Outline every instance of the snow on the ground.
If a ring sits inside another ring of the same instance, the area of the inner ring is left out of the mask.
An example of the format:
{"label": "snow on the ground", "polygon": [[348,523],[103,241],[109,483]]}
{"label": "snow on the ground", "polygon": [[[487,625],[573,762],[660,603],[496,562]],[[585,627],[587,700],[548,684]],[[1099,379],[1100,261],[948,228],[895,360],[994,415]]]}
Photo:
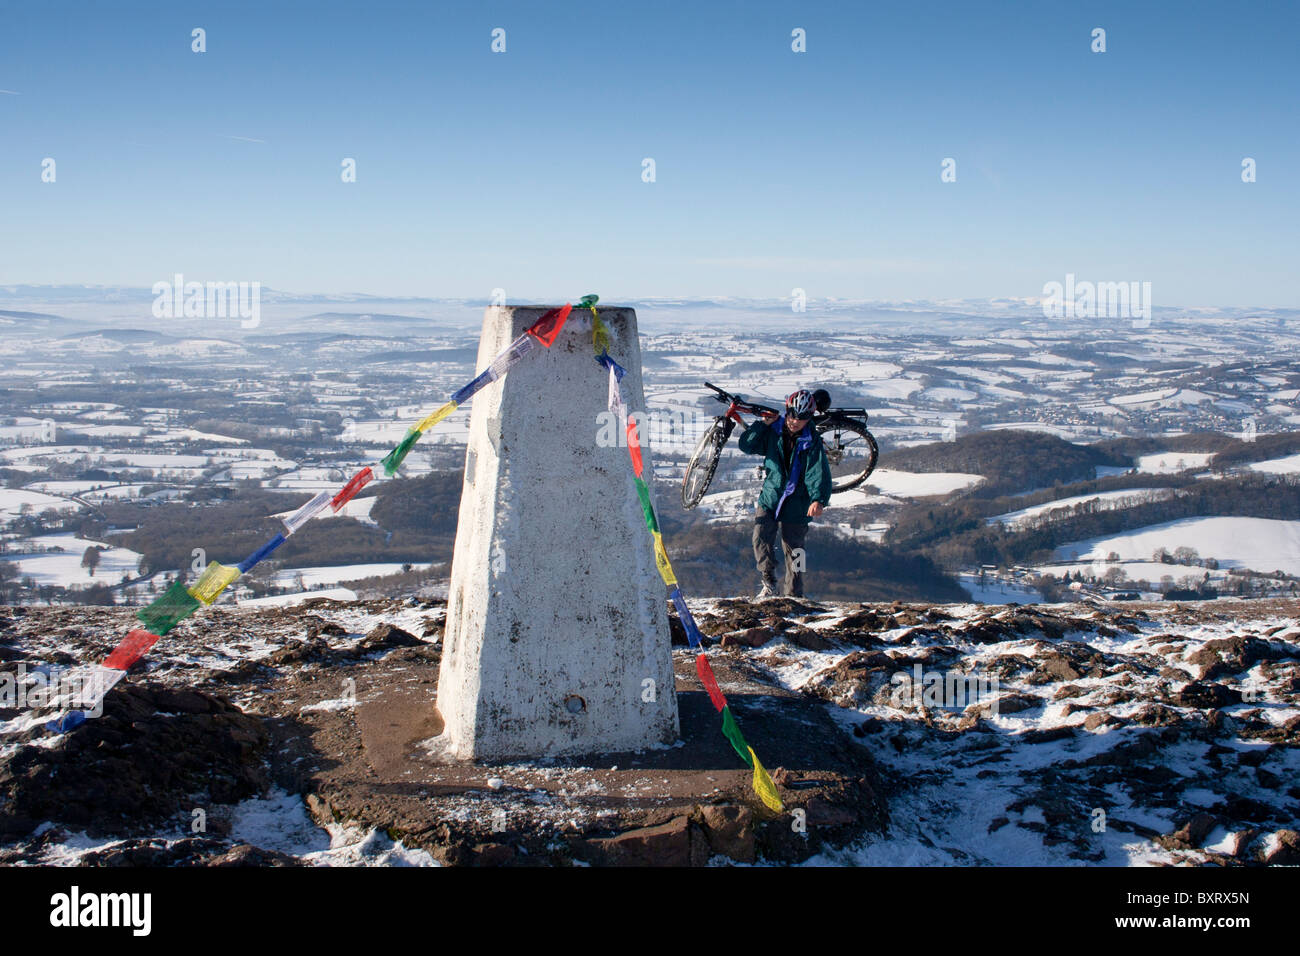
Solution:
{"label": "snow on the ground", "polygon": [[[349,565],[293,568],[282,569],[274,574],[272,581],[276,587],[296,586],[300,575],[304,587],[309,588],[335,585],[345,581],[354,581],[370,577],[401,573],[404,567],[403,563],[371,563]],[[425,570],[432,566],[428,563],[411,564],[412,570]]]}
{"label": "snow on the ground", "polygon": [[[1191,576],[1199,583],[1207,573],[1206,569],[1193,565],[1169,564],[1147,560],[1131,560],[1112,562],[1103,558],[1086,561],[1070,561],[1039,565],[1034,569],[1044,573],[1049,573],[1058,578],[1065,574],[1073,575],[1077,573],[1100,578],[1111,568],[1121,568],[1125,576],[1118,586],[1122,588],[1133,582],[1144,580],[1153,585],[1159,584],[1162,578],[1170,576],[1177,585],[1186,577]],[[1210,582],[1221,581],[1228,576],[1225,570],[1209,570]]]}
{"label": "snow on the ground", "polygon": [[[1140,456],[1136,459],[1137,471],[1144,473],[1159,474],[1168,474],[1203,468],[1214,455],[1210,453],[1167,452]],[[1120,469],[1121,474],[1127,469]],[[1099,466],[1098,475],[1102,473]]]}
{"label": "snow on the ground", "polygon": [[[828,702],[827,710],[848,734],[867,717],[882,721],[881,729],[860,738],[893,785],[889,798],[890,827],[883,835],[871,834],[849,846],[823,851],[802,865],[888,866],[955,865],[1040,866],[1083,865],[1070,844],[1044,840],[1044,806],[1069,795],[1069,791],[1050,794],[1052,768],[1081,763],[1150,732],[1140,725],[1090,731],[1081,727],[1084,716],[1096,708],[1127,718],[1161,696],[1155,674],[1134,679],[1133,672],[1118,668],[1114,674],[1071,681],[1083,694],[1069,699],[1086,709],[1066,715],[1063,701],[1046,700],[1037,708],[987,718],[989,732],[951,735],[932,731],[929,718],[941,729],[961,715],[932,710],[924,723],[892,701],[844,707]],[[1168,850],[1124,826],[1132,823],[1162,833],[1171,833],[1180,818],[1174,806],[1145,798],[1136,803],[1131,789],[1111,782],[1102,801],[1110,823],[1088,847],[1099,855],[1092,865],[1119,866],[1203,863],[1205,852]],[[1184,791],[1181,803],[1209,807],[1222,802],[1225,794],[1277,804],[1277,795],[1249,776],[1226,777],[1208,760],[1208,747],[1196,740],[1184,740],[1162,749],[1157,760],[1177,780],[1198,778],[1217,783]],[[1074,636],[1102,654],[1144,659],[1156,643],[1173,641],[1185,646],[1184,659],[1208,641],[1240,634],[1241,623],[1231,620],[1179,625],[1162,619],[1160,609],[1134,633],[1119,629],[1110,638],[1094,632]],[[811,652],[779,639],[763,647],[757,655],[790,690],[805,687],[820,674],[832,670],[853,648],[835,652]],[[1029,635],[990,644],[959,644],[963,669],[981,673],[984,665],[1016,655],[1033,656],[1053,648]],[[1224,709],[1224,713],[1251,711],[1276,726],[1300,713],[1300,709],[1280,700],[1261,700]],[[1300,772],[1300,752],[1274,747],[1280,753],[1270,767],[1281,777]],[[1295,622],[1282,617],[1251,622],[1253,633],[1271,633]],[[1044,687],[1022,686],[1014,680],[1002,681],[995,692],[1042,694]],[[1076,732],[1061,739],[1035,739],[1034,732],[1073,727]],[[1245,825],[1207,840],[1234,846]],[[1228,746],[1245,751],[1261,746],[1257,740],[1228,740]],[[912,628],[878,634],[881,640],[896,642]],[[963,607],[942,608],[955,617],[966,618]]]}
{"label": "snow on the ground", "polygon": [[[245,843],[263,849],[291,855],[310,865],[323,867],[348,866],[441,866],[426,850],[406,847],[401,841],[393,841],[381,831],[335,824],[322,828],[310,818],[301,795],[274,788],[267,796],[247,799],[234,806],[231,812],[229,839],[232,845]],[[78,866],[87,854],[109,850],[127,840],[91,837],[83,832],[71,832],[65,838],[46,844],[40,863],[49,866]],[[157,835],[169,845],[196,835],[180,829]],[[53,828],[53,824],[45,823],[32,834],[37,837]]]}
{"label": "snow on the ground", "polygon": [[1063,498],[985,519],[991,525],[1001,522],[1010,530],[1014,530],[1031,519],[1058,509],[1067,509],[1086,502],[1106,502],[1109,506],[1106,510],[1126,508],[1137,504],[1165,499],[1176,494],[1172,488],[1133,488]]}
{"label": "snow on the ground", "polygon": [[1104,558],[1113,551],[1122,559],[1148,559],[1160,546],[1171,552],[1182,546],[1194,548],[1201,558],[1215,558],[1222,568],[1243,568],[1263,572],[1279,570],[1292,575],[1300,574],[1300,521],[1245,517],[1200,517],[1180,519],[1115,535],[1097,537],[1064,545],[1056,549],[1054,556],[1057,560],[1088,560]]}
{"label": "snow on the ground", "polygon": [[275,789],[267,798],[254,798],[243,801],[234,810],[230,835],[233,841],[293,855],[315,866],[438,866],[426,850],[406,848],[400,841],[393,841],[378,831],[333,825],[327,830],[318,826],[308,815],[302,796]]}
{"label": "snow on the ground", "polygon": [[1300,471],[1300,454],[1251,463],[1248,467],[1252,470],[1274,474],[1287,474]]}
{"label": "snow on the ground", "polygon": [[[13,542],[3,559],[19,566],[19,578],[32,577],[38,585],[48,585],[66,587],[85,587],[96,584],[118,584],[124,574],[136,575],[142,555],[128,549],[111,546],[103,542],[82,538],[71,532],[30,537]],[[99,562],[93,574],[81,565],[86,549],[96,546],[106,548],[99,554]],[[61,547],[61,551],[48,550]]]}
{"label": "snow on the ground", "polygon": [[1201,391],[1175,387],[1115,397],[1109,401],[1113,405],[1128,408],[1165,408],[1205,403],[1213,400],[1213,396]]}
{"label": "snow on the ground", "polygon": [[971,594],[974,602],[980,604],[1005,604],[1009,603],[1030,604],[1039,603],[1043,598],[1035,588],[1022,587],[993,575],[986,575],[983,583],[980,582],[980,575],[976,572],[962,572],[958,574],[959,584]]}
{"label": "snow on the ground", "polygon": [[33,483],[26,486],[25,490],[49,493],[55,495],[70,496],[74,495],[89,500],[137,497],[145,486],[141,484],[119,484],[88,480],[53,480]]}
{"label": "snow on the ground", "polygon": [[326,598],[343,601],[349,601],[357,599],[354,591],[344,588],[323,588],[315,591],[303,591],[290,594],[245,599],[238,602],[239,607],[291,606],[314,598]]}
{"label": "snow on the ground", "polygon": [[22,514],[25,508],[33,514],[38,514],[48,509],[59,511],[76,510],[81,507],[77,502],[64,498],[25,489],[0,488],[0,518],[10,520]]}
{"label": "snow on the ground", "polygon": [[982,476],[972,474],[939,472],[929,473],[916,473],[886,469],[876,469],[861,487],[848,491],[837,493],[832,502],[838,505],[842,500],[845,504],[864,503],[853,499],[866,497],[874,493],[870,489],[896,497],[920,497],[949,494],[975,485],[984,480]]}

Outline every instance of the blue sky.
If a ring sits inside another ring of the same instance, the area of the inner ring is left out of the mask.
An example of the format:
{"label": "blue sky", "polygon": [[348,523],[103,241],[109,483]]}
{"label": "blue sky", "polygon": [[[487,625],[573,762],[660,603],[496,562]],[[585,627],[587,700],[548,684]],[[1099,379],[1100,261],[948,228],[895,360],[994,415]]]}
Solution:
{"label": "blue sky", "polygon": [[[875,299],[1035,296],[1049,280],[1152,281],[1155,305],[1299,306],[1300,123],[1295,52],[1300,3],[1167,3],[561,3],[0,3],[0,176],[0,283],[151,285],[180,271],[192,280],[247,280],[286,290],[485,298],[498,286],[512,299],[572,298],[594,288],[607,300],[636,296],[788,296],[797,285],[810,296]],[[191,28],[207,30],[207,53],[191,53]],[[1090,52],[1092,28],[1106,29],[1107,53]],[[357,183],[339,181],[344,157],[357,160]],[[939,181],[944,157],[957,160],[957,183]],[[1241,183],[1240,162],[1257,160],[1258,182]],[[791,52],[792,28],[807,30],[807,53]],[[43,158],[56,159],[57,182],[41,183]],[[490,51],[494,27],[506,29],[506,53]],[[655,159],[657,181],[641,182],[642,158]]]}

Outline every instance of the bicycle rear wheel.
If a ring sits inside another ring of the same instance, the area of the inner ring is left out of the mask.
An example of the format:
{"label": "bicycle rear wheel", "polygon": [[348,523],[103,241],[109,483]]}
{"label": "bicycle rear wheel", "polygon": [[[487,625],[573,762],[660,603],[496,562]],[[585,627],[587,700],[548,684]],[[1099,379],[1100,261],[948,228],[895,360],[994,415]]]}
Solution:
{"label": "bicycle rear wheel", "polygon": [[862,422],[846,418],[829,418],[815,426],[822,439],[832,472],[832,494],[854,488],[863,483],[875,468],[879,453],[878,444]]}
{"label": "bicycle rear wheel", "polygon": [[717,417],[701,437],[687,467],[682,486],[682,501],[687,510],[695,508],[703,498],[715,474],[722,452],[735,424],[730,418]]}

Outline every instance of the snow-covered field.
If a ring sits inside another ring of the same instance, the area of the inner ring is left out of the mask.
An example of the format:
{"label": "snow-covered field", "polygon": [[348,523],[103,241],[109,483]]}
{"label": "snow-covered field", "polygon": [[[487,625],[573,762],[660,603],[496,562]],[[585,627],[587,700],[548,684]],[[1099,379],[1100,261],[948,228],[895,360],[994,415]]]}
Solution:
{"label": "snow-covered field", "polygon": [[897,497],[910,498],[945,495],[974,486],[983,480],[983,476],[970,474],[937,472],[933,473],[916,473],[877,468],[860,488],[837,494],[836,500],[842,498],[849,503],[855,494],[868,495],[872,493],[867,489],[874,488],[880,493]]}
{"label": "snow-covered field", "polygon": [[978,572],[962,572],[957,575],[960,585],[971,594],[973,602],[980,604],[1006,604],[1010,603],[1029,604],[1039,603],[1042,599],[1040,592],[1030,587],[1022,587],[992,575],[986,575],[982,584]]}
{"label": "snow-covered field", "polygon": [[1048,514],[1059,509],[1066,511],[1072,507],[1087,502],[1106,503],[1106,510],[1127,508],[1137,504],[1169,498],[1175,494],[1174,489],[1160,488],[1138,488],[1112,491],[1064,498],[988,518],[985,522],[991,525],[1001,522],[1011,531],[1024,526],[1031,519]]}
{"label": "snow-covered field", "polygon": [[57,496],[24,489],[0,488],[0,518],[7,521],[18,516],[26,511],[37,514],[48,509],[59,511],[76,510],[80,507],[76,502]]}
{"label": "snow-covered field", "polygon": [[1054,551],[1057,561],[1102,559],[1113,551],[1122,559],[1148,559],[1161,546],[1171,552],[1183,546],[1195,549],[1201,558],[1217,558],[1221,568],[1241,568],[1264,572],[1279,570],[1292,575],[1300,574],[1300,521],[1244,517],[1204,517],[1182,519],[1114,535],[1098,537],[1061,546]]}
{"label": "snow-covered field", "polygon": [[310,599],[325,598],[343,601],[356,600],[356,593],[347,588],[335,588],[322,588],[312,591],[302,591],[289,594],[271,596],[259,598],[248,598],[237,602],[239,607],[286,607],[296,605]]}
{"label": "snow-covered field", "polygon": [[[117,584],[124,574],[136,575],[141,555],[131,550],[112,546],[104,542],[84,539],[70,533],[34,536],[14,543],[2,559],[18,565],[20,578],[32,577],[38,585],[49,585],[73,588],[86,587],[95,584]],[[86,549],[97,545],[107,548],[99,555],[99,562],[93,574],[81,565]]]}
{"label": "snow-covered field", "polygon": [[1272,474],[1289,474],[1300,471],[1300,454],[1251,463],[1248,467],[1252,470]]}
{"label": "snow-covered field", "polygon": [[1159,474],[1169,474],[1204,468],[1214,455],[1210,453],[1168,452],[1137,457],[1137,470],[1142,473]]}
{"label": "snow-covered field", "polygon": [[[369,577],[396,574],[402,571],[403,563],[371,563],[339,566],[288,568],[277,571],[271,580],[276,587],[288,587],[295,586],[300,574],[304,587],[309,588],[332,586],[344,581],[353,581]],[[428,563],[411,565],[414,570],[424,570],[432,566]]]}

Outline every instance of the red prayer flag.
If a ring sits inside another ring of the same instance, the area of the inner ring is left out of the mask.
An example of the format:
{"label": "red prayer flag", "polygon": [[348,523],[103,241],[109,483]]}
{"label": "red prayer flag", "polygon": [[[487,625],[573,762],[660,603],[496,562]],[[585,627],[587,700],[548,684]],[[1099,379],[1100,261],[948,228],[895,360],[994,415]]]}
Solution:
{"label": "red prayer flag", "polygon": [[629,452],[632,462],[636,477],[643,477],[643,466],[637,426],[630,417],[626,429]]}
{"label": "red prayer flag", "polygon": [[103,663],[103,667],[125,671],[142,658],[147,651],[159,640],[159,636],[142,629],[135,629],[130,631],[125,639],[117,646]]}
{"label": "red prayer flag", "polygon": [[330,503],[333,511],[336,512],[372,479],[373,475],[372,469],[368,466],[356,473],[349,481],[333,498]]}
{"label": "red prayer flag", "polygon": [[726,706],[726,700],[717,683],[705,654],[700,653],[696,659],[697,674],[709,695],[714,706],[720,713]]}
{"label": "red prayer flag", "polygon": [[548,348],[552,345],[572,310],[572,305],[566,303],[563,307],[547,311],[526,331]]}

